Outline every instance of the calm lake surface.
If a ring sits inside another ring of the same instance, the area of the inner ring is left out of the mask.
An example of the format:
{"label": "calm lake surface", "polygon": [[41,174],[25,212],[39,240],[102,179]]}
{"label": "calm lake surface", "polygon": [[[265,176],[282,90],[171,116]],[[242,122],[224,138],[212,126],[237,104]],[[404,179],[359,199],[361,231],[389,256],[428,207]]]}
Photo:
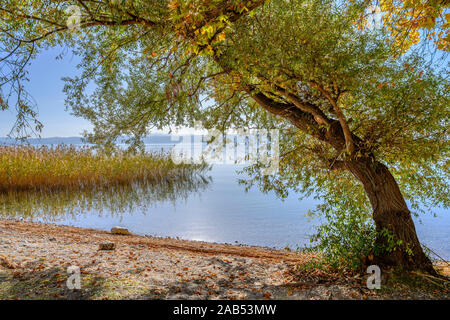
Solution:
{"label": "calm lake surface", "polygon": [[[114,226],[122,226],[137,234],[146,235],[178,237],[184,239],[228,243],[235,243],[282,248],[288,246],[293,249],[309,244],[308,235],[314,233],[314,228],[321,221],[306,216],[308,210],[313,209],[319,202],[313,199],[298,200],[299,195],[292,194],[283,202],[272,193],[264,194],[254,187],[247,194],[243,186],[238,184],[238,179],[243,177],[236,172],[244,166],[228,165],[215,165],[205,175],[211,177],[211,182],[200,190],[190,192],[179,198],[156,201],[146,205],[134,205],[120,214],[114,214],[107,209],[100,212],[94,208],[83,210],[82,214],[76,214],[54,217],[37,216],[30,219],[35,221],[52,222],[59,224],[107,230]],[[420,241],[429,247],[446,260],[450,260],[450,216],[448,210],[436,209],[438,216],[424,215],[415,220]],[[152,150],[163,149],[167,150],[168,145],[160,144],[152,144],[147,147]],[[112,201],[111,206],[115,205]]]}

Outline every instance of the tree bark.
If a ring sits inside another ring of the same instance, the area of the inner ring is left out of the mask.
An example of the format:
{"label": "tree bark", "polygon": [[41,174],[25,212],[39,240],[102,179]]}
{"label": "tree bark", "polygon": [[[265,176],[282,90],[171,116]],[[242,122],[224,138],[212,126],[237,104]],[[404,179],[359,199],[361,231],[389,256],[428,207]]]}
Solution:
{"label": "tree bark", "polygon": [[[382,266],[390,266],[399,267],[409,270],[416,269],[425,271],[432,274],[435,274],[431,261],[424,253],[417,236],[413,220],[397,183],[387,167],[381,163],[369,158],[354,160],[344,162],[347,168],[362,184],[368,196],[373,209],[373,217],[378,235],[376,241],[376,247],[388,248],[391,247],[391,251],[383,250],[380,252],[375,251],[373,263]],[[380,234],[383,230],[387,230],[393,237],[390,241],[386,235]]]}

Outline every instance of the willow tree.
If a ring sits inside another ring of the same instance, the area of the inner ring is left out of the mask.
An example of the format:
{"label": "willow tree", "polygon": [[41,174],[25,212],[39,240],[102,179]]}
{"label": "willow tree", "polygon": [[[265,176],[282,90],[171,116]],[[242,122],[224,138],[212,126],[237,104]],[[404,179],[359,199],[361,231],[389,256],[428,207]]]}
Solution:
{"label": "willow tree", "polygon": [[324,209],[339,215],[366,215],[370,206],[377,233],[375,263],[433,271],[430,259],[423,253],[405,197],[415,207],[421,202],[448,205],[448,186],[442,176],[448,174],[448,83],[443,76],[412,51],[399,58],[391,50],[391,38],[382,28],[361,30],[357,25],[365,6],[357,4],[345,5],[342,1],[246,0],[98,0],[94,1],[4,0],[0,6],[0,25],[2,49],[2,108],[17,106],[20,126],[33,117],[33,108],[23,94],[27,63],[41,51],[52,46],[71,47],[81,58],[79,74],[66,79],[67,106],[77,115],[89,119],[94,125],[91,141],[109,145],[120,135],[131,136],[132,146],[139,146],[141,138],[153,127],[163,128],[169,125],[187,125],[201,119],[206,127],[244,127],[279,128],[281,132],[281,159],[279,174],[263,177],[255,166],[250,183],[259,183],[263,190],[274,190],[283,197],[291,189],[318,193],[334,210]]}

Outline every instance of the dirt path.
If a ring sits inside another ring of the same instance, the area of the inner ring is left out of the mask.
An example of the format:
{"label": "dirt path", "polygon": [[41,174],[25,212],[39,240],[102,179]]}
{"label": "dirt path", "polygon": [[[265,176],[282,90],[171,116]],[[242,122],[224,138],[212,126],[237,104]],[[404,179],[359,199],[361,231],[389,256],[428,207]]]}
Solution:
{"label": "dirt path", "polygon": [[[299,271],[298,266],[311,261],[312,254],[262,248],[130,235],[126,236],[115,235],[102,231],[47,224],[0,220],[0,299],[138,299],[158,298],[163,299],[351,299],[386,298],[386,292],[378,293],[365,288],[365,279],[356,276],[352,278],[326,274],[320,271]],[[71,266],[78,266],[81,271],[81,290],[69,290],[66,283],[69,276],[66,269]],[[115,250],[107,251],[99,250],[99,243],[115,243]],[[401,292],[389,293],[389,297],[402,298]],[[439,296],[422,294],[419,298],[431,298]]]}

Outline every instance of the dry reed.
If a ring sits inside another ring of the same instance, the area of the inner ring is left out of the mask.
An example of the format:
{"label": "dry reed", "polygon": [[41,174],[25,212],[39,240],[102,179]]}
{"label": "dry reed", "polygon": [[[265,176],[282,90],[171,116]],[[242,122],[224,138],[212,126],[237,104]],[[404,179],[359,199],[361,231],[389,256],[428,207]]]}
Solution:
{"label": "dry reed", "polygon": [[175,165],[168,156],[145,153],[134,154],[118,150],[109,155],[96,151],[89,147],[76,148],[72,146],[60,145],[53,147],[44,146],[40,147],[20,146],[0,146],[0,192],[23,191],[52,191],[64,189],[84,189],[94,187],[106,187],[110,185],[125,184],[132,184],[140,181],[153,182],[157,183],[172,180],[194,174],[196,171],[204,169],[204,166],[195,166],[183,164]]}

